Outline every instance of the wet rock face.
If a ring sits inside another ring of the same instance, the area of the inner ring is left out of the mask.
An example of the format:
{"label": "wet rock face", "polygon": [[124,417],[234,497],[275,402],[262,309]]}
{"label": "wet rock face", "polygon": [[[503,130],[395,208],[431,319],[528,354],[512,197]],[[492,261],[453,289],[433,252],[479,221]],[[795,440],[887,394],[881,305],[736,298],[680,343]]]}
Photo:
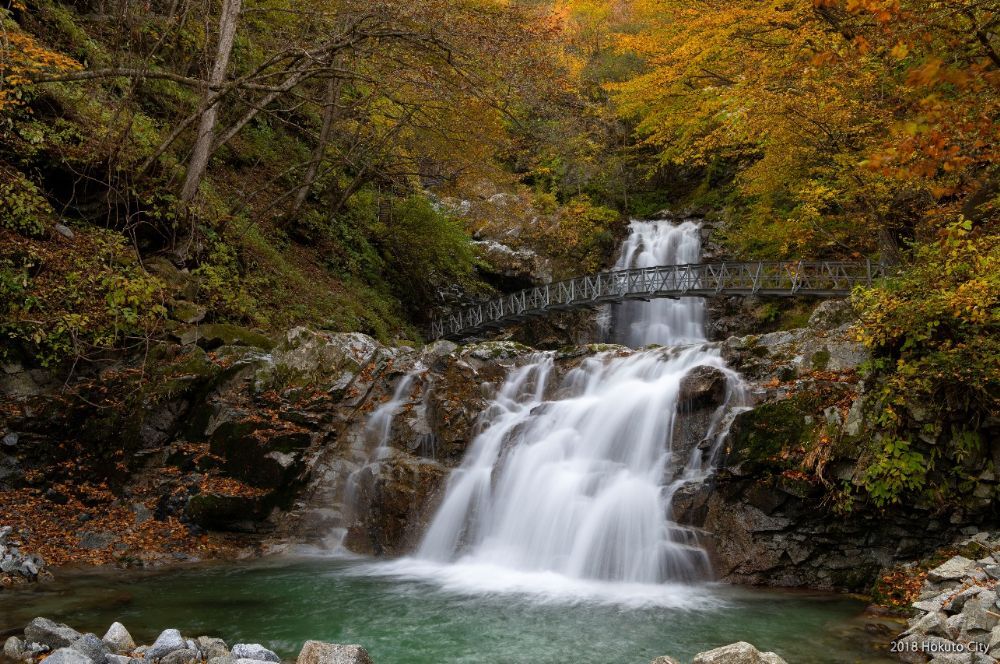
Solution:
{"label": "wet rock face", "polygon": [[674,508],[689,510],[681,517],[710,532],[714,569],[723,581],[744,584],[867,592],[883,568],[919,558],[951,539],[959,528],[946,519],[936,518],[931,510],[918,509],[889,516],[865,512],[845,516],[836,514],[822,503],[823,490],[783,477],[737,478],[722,470],[713,486]]}
{"label": "wet rock face", "polygon": [[727,377],[722,371],[716,368],[707,366],[699,366],[692,369],[681,381],[680,388],[679,401],[686,404],[693,409],[720,405],[724,402],[727,386]]}
{"label": "wet rock face", "polygon": [[395,451],[392,458],[362,472],[359,482],[357,499],[360,517],[349,527],[345,544],[356,552],[384,556],[400,555],[412,550],[417,544],[437,506],[448,470],[438,463]]}

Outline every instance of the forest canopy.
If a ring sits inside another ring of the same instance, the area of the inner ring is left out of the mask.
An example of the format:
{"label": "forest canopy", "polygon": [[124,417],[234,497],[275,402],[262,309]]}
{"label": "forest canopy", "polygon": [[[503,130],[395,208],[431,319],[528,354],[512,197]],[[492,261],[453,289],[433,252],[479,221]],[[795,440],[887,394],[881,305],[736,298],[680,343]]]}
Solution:
{"label": "forest canopy", "polygon": [[890,436],[876,445],[869,489],[887,503],[898,499],[934,458],[915,461],[905,444],[914,399],[934,404],[956,442],[938,455],[961,455],[970,441],[968,426],[1000,411],[997,338],[1000,333],[998,116],[1000,112],[1000,9],[985,0],[406,0],[151,0],[1,0],[0,13],[0,334],[13,352],[53,366],[147,343],[193,321],[228,322],[275,332],[297,322],[367,332],[385,340],[418,340],[432,312],[496,289],[473,237],[545,254],[560,277],[607,268],[626,219],[668,208],[711,218],[728,255],[749,259],[850,258],[884,262],[895,276],[854,298],[862,314],[858,334],[876,354],[871,370],[886,388],[875,407]]}

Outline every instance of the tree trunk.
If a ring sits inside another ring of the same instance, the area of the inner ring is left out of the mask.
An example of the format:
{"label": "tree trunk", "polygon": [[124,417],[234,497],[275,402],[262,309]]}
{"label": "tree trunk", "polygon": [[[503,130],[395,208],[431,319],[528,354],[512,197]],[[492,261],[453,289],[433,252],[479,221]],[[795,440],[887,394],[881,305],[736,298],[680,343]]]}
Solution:
{"label": "tree trunk", "polygon": [[196,195],[210,158],[218,112],[218,99],[212,100],[211,86],[218,86],[222,84],[226,76],[235,38],[242,0],[223,0],[219,23],[219,34],[216,54],[209,80],[210,88],[206,90],[197,136],[181,193],[181,201],[190,203]]}
{"label": "tree trunk", "polygon": [[317,144],[303,179],[296,193],[290,216],[293,217],[297,216],[305,202],[314,182],[328,142],[336,111],[336,104],[338,99],[342,79],[338,77],[331,77],[328,81],[324,105],[322,125]]}

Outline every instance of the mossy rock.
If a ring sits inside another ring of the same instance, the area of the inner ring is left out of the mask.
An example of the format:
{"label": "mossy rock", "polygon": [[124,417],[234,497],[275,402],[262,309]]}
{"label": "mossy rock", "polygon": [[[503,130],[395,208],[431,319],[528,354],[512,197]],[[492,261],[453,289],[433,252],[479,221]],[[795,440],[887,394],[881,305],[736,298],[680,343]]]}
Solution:
{"label": "mossy rock", "polygon": [[224,346],[246,346],[269,350],[273,349],[275,345],[273,340],[261,333],[245,328],[229,324],[209,324],[191,327],[181,335],[181,342],[186,345],[195,344],[203,348],[210,350]]}
{"label": "mossy rock", "polygon": [[829,350],[824,348],[812,354],[811,363],[813,370],[818,371],[825,371],[829,364],[831,358],[831,354]]}
{"label": "mossy rock", "polygon": [[765,403],[749,411],[739,414],[734,421],[731,429],[732,445],[727,462],[730,467],[748,463],[755,467],[785,468],[788,464],[778,458],[782,451],[797,447],[806,440],[811,430],[805,415],[796,399],[788,399],[771,403]]}
{"label": "mossy rock", "polygon": [[207,307],[183,300],[171,300],[168,306],[171,318],[182,323],[191,324],[199,323],[204,319],[207,314]]}

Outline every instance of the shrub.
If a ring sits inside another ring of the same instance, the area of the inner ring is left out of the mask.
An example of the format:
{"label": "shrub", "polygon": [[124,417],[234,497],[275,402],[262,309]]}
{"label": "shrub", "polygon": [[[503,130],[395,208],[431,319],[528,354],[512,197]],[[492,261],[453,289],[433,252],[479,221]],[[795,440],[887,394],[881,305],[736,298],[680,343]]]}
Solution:
{"label": "shrub", "polygon": [[[883,435],[873,446],[873,460],[865,476],[866,488],[878,504],[897,503],[907,491],[929,490],[925,473],[942,457],[950,461],[953,478],[962,462],[981,451],[979,432],[991,415],[1000,412],[1000,234],[974,229],[969,221],[959,221],[943,229],[938,240],[914,247],[912,264],[899,276],[887,280],[873,288],[859,290],[854,297],[860,314],[859,337],[873,352],[870,371],[876,382],[873,405],[875,424]],[[936,441],[920,450],[919,440]]]}

